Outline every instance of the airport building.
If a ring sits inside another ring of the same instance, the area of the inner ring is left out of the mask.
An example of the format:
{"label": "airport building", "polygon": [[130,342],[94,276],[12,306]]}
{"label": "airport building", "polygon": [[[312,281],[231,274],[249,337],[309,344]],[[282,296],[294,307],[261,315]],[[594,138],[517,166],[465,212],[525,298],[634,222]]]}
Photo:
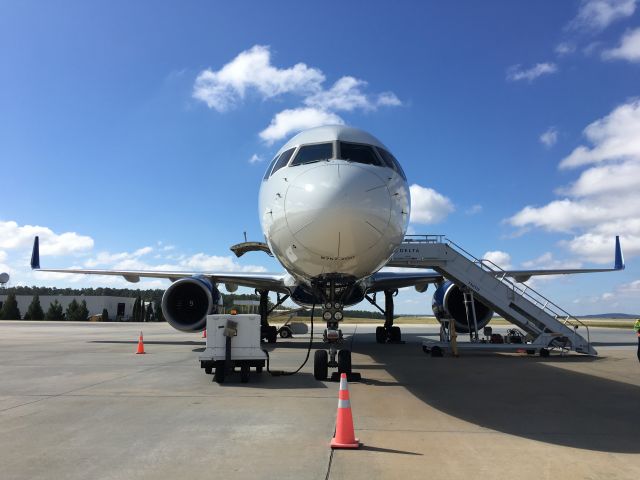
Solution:
{"label": "airport building", "polygon": [[[131,318],[134,303],[136,299],[132,297],[92,296],[86,296],[44,295],[39,297],[42,308],[45,313],[53,302],[57,300],[62,306],[64,312],[73,299],[80,303],[85,300],[90,316],[102,314],[103,309],[107,310],[110,319],[115,320],[118,316],[125,320]],[[21,315],[24,315],[33,299],[33,295],[17,295],[16,298]],[[0,309],[6,299],[7,294],[0,294]]]}

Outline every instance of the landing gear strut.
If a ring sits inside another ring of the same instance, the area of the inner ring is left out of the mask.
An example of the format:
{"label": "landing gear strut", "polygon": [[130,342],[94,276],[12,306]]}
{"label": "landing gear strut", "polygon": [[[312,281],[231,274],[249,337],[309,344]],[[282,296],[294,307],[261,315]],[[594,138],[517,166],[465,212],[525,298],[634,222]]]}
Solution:
{"label": "landing gear strut", "polygon": [[277,295],[277,302],[270,310],[268,303],[269,299],[268,297],[269,291],[263,289],[254,291],[260,296],[260,302],[259,309],[261,324],[261,339],[266,341],[269,343],[276,343],[278,331],[275,326],[269,326],[268,317],[271,312],[289,298],[289,295],[285,295],[281,298],[279,292]]}
{"label": "landing gear strut", "polygon": [[333,278],[329,278],[321,283],[316,289],[323,301],[322,317],[327,326],[323,334],[323,342],[328,345],[326,350],[316,350],[314,357],[314,377],[318,380],[327,380],[329,368],[337,368],[339,372],[332,374],[332,378],[344,372],[350,380],[359,380],[360,375],[352,372],[351,351],[345,348],[340,348],[343,342],[343,334],[338,324],[343,318],[343,304],[340,300],[348,289]]}
{"label": "landing gear strut", "polygon": [[376,339],[377,343],[402,343],[401,335],[401,331],[399,327],[393,325],[394,321],[394,304],[393,297],[398,294],[398,289],[393,290],[384,290],[385,300],[385,307],[383,310],[376,302],[376,293],[374,293],[372,298],[368,295],[364,296],[368,301],[382,312],[385,317],[385,321],[384,326],[376,327]]}

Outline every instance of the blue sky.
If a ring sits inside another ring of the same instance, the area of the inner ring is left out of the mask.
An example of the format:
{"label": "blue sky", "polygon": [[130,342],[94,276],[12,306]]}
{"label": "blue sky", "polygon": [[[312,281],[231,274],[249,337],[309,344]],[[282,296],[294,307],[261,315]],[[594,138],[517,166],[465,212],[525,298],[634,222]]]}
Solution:
{"label": "blue sky", "polygon": [[[626,272],[536,281],[533,286],[573,313],[640,312],[640,185],[640,15],[636,0],[533,1],[529,2],[322,2],[122,2],[116,1],[2,2],[0,8],[0,167],[4,200],[0,203],[0,269],[11,272],[13,284],[66,285],[125,285],[120,279],[36,275],[25,269],[34,232],[41,235],[44,266],[280,271],[278,264],[257,253],[235,260],[227,248],[243,238],[261,239],[256,193],[268,159],[301,126],[337,120],[370,131],[395,152],[413,186],[412,232],[445,234],[477,256],[486,256],[512,268],[607,265],[613,261],[613,235],[621,234],[628,267]],[[402,291],[397,311],[409,313],[430,312],[430,296],[410,291]],[[153,280],[140,286],[166,286]]]}

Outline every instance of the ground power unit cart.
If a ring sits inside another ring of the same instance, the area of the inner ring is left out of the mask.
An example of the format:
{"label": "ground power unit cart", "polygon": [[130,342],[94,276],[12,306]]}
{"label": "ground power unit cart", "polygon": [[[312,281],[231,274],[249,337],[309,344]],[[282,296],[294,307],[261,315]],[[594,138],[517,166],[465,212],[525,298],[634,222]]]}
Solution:
{"label": "ground power unit cart", "polygon": [[207,320],[207,333],[206,348],[199,357],[201,366],[207,374],[214,373],[214,381],[221,383],[238,369],[240,370],[240,379],[242,383],[248,382],[251,368],[255,368],[257,373],[261,373],[266,364],[267,354],[262,350],[261,339],[260,316],[252,314],[237,315],[227,314],[220,315],[208,315]]}

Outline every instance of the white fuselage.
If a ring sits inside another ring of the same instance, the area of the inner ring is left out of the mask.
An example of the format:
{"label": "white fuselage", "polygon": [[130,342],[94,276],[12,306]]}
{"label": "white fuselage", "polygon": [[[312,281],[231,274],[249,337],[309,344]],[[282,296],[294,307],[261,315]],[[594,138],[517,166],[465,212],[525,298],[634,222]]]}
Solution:
{"label": "white fuselage", "polygon": [[[358,163],[340,159],[338,152],[337,158],[281,168],[263,181],[260,189],[259,208],[262,229],[271,251],[289,273],[298,281],[306,283],[327,274],[337,274],[356,281],[365,278],[380,269],[389,259],[404,237],[409,220],[410,198],[407,182],[398,172],[389,167]],[[297,137],[282,148],[281,152],[291,148]],[[324,141],[338,141],[330,136]],[[346,127],[333,127],[339,130]]]}

